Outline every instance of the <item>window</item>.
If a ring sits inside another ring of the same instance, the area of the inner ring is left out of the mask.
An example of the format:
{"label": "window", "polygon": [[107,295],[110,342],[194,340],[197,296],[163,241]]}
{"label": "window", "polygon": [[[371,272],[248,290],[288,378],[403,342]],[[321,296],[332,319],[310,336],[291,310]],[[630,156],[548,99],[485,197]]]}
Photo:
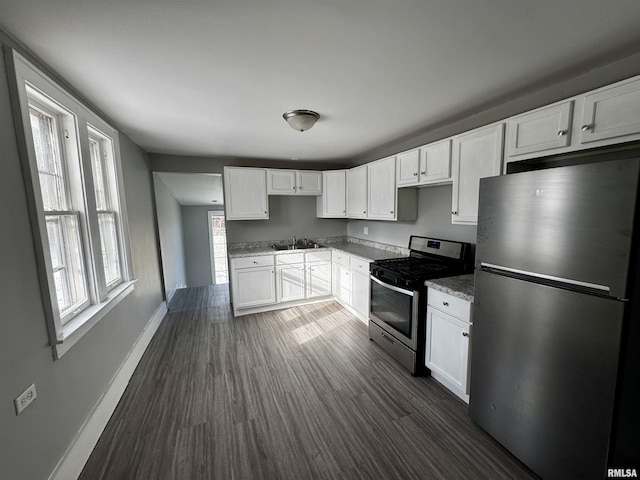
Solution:
{"label": "window", "polygon": [[121,266],[120,249],[118,239],[118,218],[116,188],[116,179],[113,162],[113,140],[90,126],[89,131],[89,143],[97,213],[102,257],[106,284],[109,290],[121,283]]}
{"label": "window", "polygon": [[17,130],[23,134],[23,155],[29,199],[45,309],[52,343],[56,358],[64,353],[125,296],[133,290],[133,279],[128,242],[128,233],[119,159],[117,132],[14,51],[11,64],[15,73],[14,96]]}
{"label": "window", "polygon": [[210,250],[211,251],[212,283],[215,285],[229,283],[226,236],[225,217],[223,211],[208,211],[209,228]]}

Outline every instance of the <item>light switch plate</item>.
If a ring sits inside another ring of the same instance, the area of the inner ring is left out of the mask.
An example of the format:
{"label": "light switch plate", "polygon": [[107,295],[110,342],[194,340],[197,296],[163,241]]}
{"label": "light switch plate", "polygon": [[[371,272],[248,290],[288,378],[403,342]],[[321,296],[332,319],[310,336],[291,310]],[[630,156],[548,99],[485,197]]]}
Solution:
{"label": "light switch plate", "polygon": [[369,231],[368,227],[366,225],[363,229],[363,233],[366,235],[368,235]]}

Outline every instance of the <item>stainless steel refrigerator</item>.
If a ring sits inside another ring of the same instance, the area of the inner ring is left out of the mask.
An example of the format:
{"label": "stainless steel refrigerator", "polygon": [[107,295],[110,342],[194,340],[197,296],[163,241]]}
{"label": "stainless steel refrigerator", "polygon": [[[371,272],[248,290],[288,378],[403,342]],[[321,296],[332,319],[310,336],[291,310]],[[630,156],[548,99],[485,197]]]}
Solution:
{"label": "stainless steel refrigerator", "polygon": [[474,421],[544,479],[607,479],[608,468],[634,469],[640,476],[639,363],[640,338],[639,287],[638,199],[640,172],[640,157],[556,167],[481,180],[475,278],[474,315],[471,350],[470,414]]}

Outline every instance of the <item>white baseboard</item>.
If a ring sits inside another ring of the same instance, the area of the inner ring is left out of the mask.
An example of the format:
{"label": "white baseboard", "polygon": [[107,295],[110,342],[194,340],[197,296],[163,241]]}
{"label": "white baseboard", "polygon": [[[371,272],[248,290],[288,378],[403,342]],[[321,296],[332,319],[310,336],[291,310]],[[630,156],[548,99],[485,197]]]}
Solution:
{"label": "white baseboard", "polygon": [[166,300],[167,306],[171,301],[173,297],[178,289],[186,288],[186,284],[182,283],[176,283],[173,288],[167,295],[167,302]]}
{"label": "white baseboard", "polygon": [[157,309],[147,324],[126,358],[112,379],[108,388],[98,401],[49,478],[49,480],[69,480],[78,478],[107,424],[125,390],[132,375],[141,358],[167,312],[167,304],[163,301]]}

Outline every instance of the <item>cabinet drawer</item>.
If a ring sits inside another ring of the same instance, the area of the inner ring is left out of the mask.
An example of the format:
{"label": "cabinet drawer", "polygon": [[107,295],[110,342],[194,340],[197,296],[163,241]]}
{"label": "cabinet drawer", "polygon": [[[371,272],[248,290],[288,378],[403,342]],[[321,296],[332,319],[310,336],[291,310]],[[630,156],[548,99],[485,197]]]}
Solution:
{"label": "cabinet drawer", "polygon": [[428,305],[450,315],[466,322],[471,322],[471,303],[467,301],[434,289],[429,287],[427,297]]}
{"label": "cabinet drawer", "polygon": [[232,259],[231,264],[232,269],[248,268],[252,267],[267,266],[274,266],[274,255],[263,255],[261,256],[243,257]]}
{"label": "cabinet drawer", "polygon": [[276,265],[286,265],[300,263],[304,263],[304,253],[288,253],[286,254],[281,254],[276,256]]}
{"label": "cabinet drawer", "polygon": [[350,268],[356,271],[364,274],[369,276],[369,267],[370,261],[356,256],[351,256],[350,261]]}
{"label": "cabinet drawer", "polygon": [[316,252],[315,251],[306,253],[306,262],[327,261],[331,261],[332,257],[332,252],[329,250],[325,250]]}
{"label": "cabinet drawer", "polygon": [[350,255],[341,251],[333,250],[332,253],[332,261],[339,264],[349,267],[350,265]]}

